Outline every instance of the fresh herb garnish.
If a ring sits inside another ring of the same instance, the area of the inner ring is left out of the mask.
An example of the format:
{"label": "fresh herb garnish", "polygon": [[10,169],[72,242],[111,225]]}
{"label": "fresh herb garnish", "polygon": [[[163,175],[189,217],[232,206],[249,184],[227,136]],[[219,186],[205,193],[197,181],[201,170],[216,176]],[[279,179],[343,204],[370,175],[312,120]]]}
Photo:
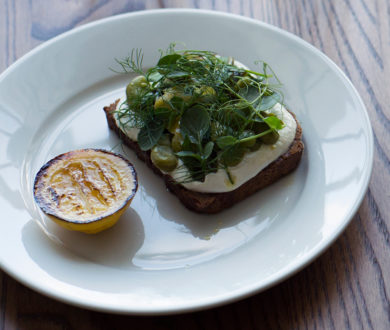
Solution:
{"label": "fresh herb garnish", "polygon": [[138,136],[138,143],[141,149],[142,150],[146,151],[151,149],[154,145],[156,145],[162,135],[164,130],[164,126],[163,122],[156,121],[152,121],[150,122],[145,124],[140,130]]}
{"label": "fresh herb garnish", "polygon": [[127,100],[116,110],[120,125],[139,128],[138,143],[142,150],[147,151],[162,143],[167,144],[172,150],[172,157],[179,157],[186,169],[182,182],[203,181],[206,175],[221,168],[225,169],[230,181],[229,167],[237,165],[246,153],[258,149],[262,143],[271,144],[276,142],[278,138],[277,131],[284,127],[282,120],[267,112],[283,100],[282,94],[277,90],[279,83],[273,72],[266,63],[262,63],[262,73],[235,66],[233,59],[221,57],[211,51],[189,50],[176,50],[173,44],[165,51],[160,51],[161,55],[156,66],[146,70],[142,67],[143,53],[138,49],[133,50],[129,56],[122,60],[116,60],[123,72],[139,74],[128,85],[126,90]]}
{"label": "fresh herb garnish", "polygon": [[188,136],[191,142],[199,146],[201,146],[204,138],[209,131],[210,127],[210,118],[208,112],[204,107],[200,106],[195,106],[185,110],[181,117],[180,126],[181,131],[183,134]]}

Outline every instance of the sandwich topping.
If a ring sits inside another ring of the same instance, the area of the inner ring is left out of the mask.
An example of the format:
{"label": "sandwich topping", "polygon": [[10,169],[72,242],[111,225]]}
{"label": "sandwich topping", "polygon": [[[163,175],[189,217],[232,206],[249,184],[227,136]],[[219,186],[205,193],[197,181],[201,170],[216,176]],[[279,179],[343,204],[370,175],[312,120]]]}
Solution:
{"label": "sandwich topping", "polygon": [[120,101],[114,114],[115,119],[120,129],[144,151],[150,151],[151,160],[161,171],[170,175],[180,184],[193,191],[206,192],[224,192],[233,190],[247,181],[288,150],[295,137],[296,127],[296,120],[282,105],[282,95],[277,88],[281,85],[270,68],[266,63],[260,63],[262,68],[261,72],[250,70],[231,59],[222,57],[210,51],[186,50],[179,51],[170,46],[167,51],[163,51],[156,66],[144,71],[142,67],[143,53],[135,49],[127,59],[117,61],[125,72],[136,73],[136,77],[126,87],[126,98]]}

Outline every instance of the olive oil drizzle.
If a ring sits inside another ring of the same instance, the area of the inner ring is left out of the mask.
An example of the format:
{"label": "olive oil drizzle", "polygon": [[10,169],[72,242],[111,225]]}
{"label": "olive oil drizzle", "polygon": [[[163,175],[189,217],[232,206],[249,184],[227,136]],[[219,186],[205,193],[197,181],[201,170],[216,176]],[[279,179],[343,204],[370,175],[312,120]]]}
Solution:
{"label": "olive oil drizzle", "polygon": [[[72,210],[80,215],[86,211],[91,214],[96,214],[100,206],[90,201],[91,196],[94,198],[105,208],[109,207],[118,195],[120,193],[115,187],[115,185],[106,174],[103,168],[96,161],[82,160],[81,161],[68,164],[58,170],[52,175],[53,181],[56,181],[56,178],[61,177],[64,181],[69,180],[71,186],[77,190],[77,198],[71,200]],[[51,182],[48,188],[50,194],[58,206],[61,204],[62,198],[65,195],[60,193],[61,187],[62,186],[61,182]],[[94,177],[96,180],[96,173],[101,181],[97,184],[103,183],[107,189],[102,189],[105,191],[110,192],[111,196],[106,196],[100,188],[94,182],[90,177]],[[110,164],[106,164],[103,166],[109,166],[115,177],[114,181],[119,181],[120,189],[123,189],[121,180],[119,180],[119,173]]]}

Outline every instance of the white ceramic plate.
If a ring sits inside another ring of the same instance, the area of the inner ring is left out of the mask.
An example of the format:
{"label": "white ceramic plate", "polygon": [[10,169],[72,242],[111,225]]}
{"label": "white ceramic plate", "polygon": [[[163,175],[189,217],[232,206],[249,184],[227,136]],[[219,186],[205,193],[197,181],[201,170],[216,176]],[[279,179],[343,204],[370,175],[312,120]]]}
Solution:
{"label": "white ceramic plate", "polygon": [[[11,66],[0,76],[0,207],[2,211],[0,237],[0,267],[26,285],[48,296],[91,309],[122,313],[147,314],[161,314],[200,309],[232,301],[263,290],[283,280],[309,263],[333,242],[351,220],[363,197],[370,177],[373,155],[373,140],[368,116],[359,95],[344,74],[327,57],[304,41],[284,31],[254,20],[222,13],[193,10],[165,10],[140,12],[108,18],[70,31],[38,47]],[[255,61],[260,59],[269,63],[283,83],[287,106],[294,111],[302,124],[306,150],[298,171],[225,212],[211,216],[200,216],[185,209],[172,194],[166,192],[162,180],[150,172],[129,150],[118,147],[118,140],[108,129],[102,108],[123,94],[128,77],[114,73],[108,69],[115,66],[114,58],[123,58],[134,48],[142,48],[145,54],[144,66],[153,65],[159,56],[158,49],[167,47],[171,41],[183,42],[188,48],[213,50],[221,54],[232,56],[250,67],[255,68]],[[62,152],[85,147],[112,149],[126,154],[138,169],[140,187],[130,209],[115,227],[95,237],[66,231],[47,221],[33,203],[32,185],[36,172],[49,159]]]}

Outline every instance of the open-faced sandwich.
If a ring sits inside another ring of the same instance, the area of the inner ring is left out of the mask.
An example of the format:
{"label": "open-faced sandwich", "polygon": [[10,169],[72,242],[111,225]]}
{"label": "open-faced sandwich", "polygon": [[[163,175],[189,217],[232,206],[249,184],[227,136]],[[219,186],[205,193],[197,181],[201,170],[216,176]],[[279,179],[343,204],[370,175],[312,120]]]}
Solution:
{"label": "open-faced sandwich", "polygon": [[172,47],[162,53],[157,65],[146,70],[142,68],[142,51],[134,50],[128,58],[118,61],[124,71],[135,75],[127,87],[125,96],[104,108],[109,127],[156,173],[162,176],[168,189],[177,196],[186,207],[197,212],[214,213],[224,210],[294,170],[297,166],[303,153],[302,130],[295,116],[282,105],[282,96],[278,89],[279,82],[267,64],[261,62],[262,72],[255,72],[229,58],[225,58],[209,51],[187,50],[178,51]]}

